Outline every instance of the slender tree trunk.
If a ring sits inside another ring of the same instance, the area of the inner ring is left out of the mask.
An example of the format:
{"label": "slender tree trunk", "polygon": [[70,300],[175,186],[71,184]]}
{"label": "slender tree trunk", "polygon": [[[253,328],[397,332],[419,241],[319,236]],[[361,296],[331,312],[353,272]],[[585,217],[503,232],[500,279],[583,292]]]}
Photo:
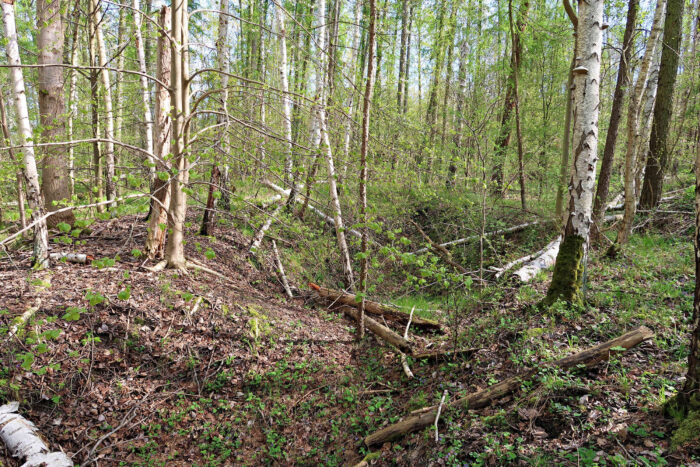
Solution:
{"label": "slender tree trunk", "polygon": [[364,96],[360,156],[360,164],[361,168],[359,192],[361,211],[360,215],[363,226],[361,232],[361,249],[362,253],[359,291],[361,295],[361,302],[358,317],[358,339],[364,338],[365,298],[367,290],[367,284],[369,257],[368,246],[367,189],[368,177],[367,156],[369,140],[369,128],[372,97],[374,59],[376,27],[376,9],[375,0],[369,0],[369,22],[367,64],[368,62]]}
{"label": "slender tree trunk", "polygon": [[[99,113],[99,90],[98,73],[97,69],[91,68],[89,77],[91,96],[90,104],[91,112],[91,124],[92,136],[94,140],[92,147],[93,151],[92,157],[93,169],[93,187],[94,192],[100,200],[104,197],[103,172],[101,146],[97,140],[100,136]],[[90,66],[94,67],[98,66],[96,32],[95,23],[96,15],[88,14],[89,34],[89,58]],[[104,205],[100,205],[96,208],[99,213],[104,211]],[[92,200],[93,190],[90,194]]]}
{"label": "slender tree trunk", "polygon": [[[121,73],[116,73],[115,78],[115,100],[116,106],[114,119],[115,121],[115,137],[117,141],[122,141],[123,121],[123,94],[124,80]],[[125,46],[126,26],[125,13],[126,9],[120,6],[118,14],[117,40],[116,49],[118,54],[117,59],[117,68],[124,69],[126,50],[121,48]],[[139,10],[134,10],[133,13],[135,20],[138,16],[140,22]],[[118,161],[115,160],[115,165],[118,165]],[[139,47],[137,43],[137,49]]]}
{"label": "slender tree trunk", "polygon": [[287,185],[292,182],[293,158],[292,124],[291,101],[289,94],[288,65],[287,55],[286,30],[284,13],[278,4],[275,11],[278,28],[279,36],[280,59],[279,70],[282,93],[283,123],[285,139],[285,147],[286,151],[285,155],[284,172],[284,181]]}
{"label": "slender tree trunk", "polygon": [[[224,115],[218,114],[217,119],[218,123],[226,122],[228,110],[227,104],[228,100],[229,62],[229,48],[228,44],[229,32],[229,0],[221,0],[220,7],[217,39],[216,44],[218,67],[222,72],[220,76],[221,89],[223,90],[221,111]],[[200,235],[211,235],[211,230],[214,226],[215,214],[215,208],[217,204],[216,186],[225,188],[218,193],[222,196],[226,196],[224,204],[227,210],[230,209],[230,200],[227,192],[228,182],[228,167],[225,163],[220,169],[212,170],[206,205],[200,229]],[[224,128],[218,144],[223,145],[222,152],[226,154],[228,147],[227,129]],[[261,116],[264,118],[264,104],[261,104]],[[264,159],[264,152],[261,152],[260,162]],[[262,125],[264,128],[264,119]]]}
{"label": "slender tree trunk", "polygon": [[[146,251],[150,259],[163,258],[165,249],[170,199],[170,186],[168,180],[170,176],[170,167],[164,162],[166,157],[170,152],[170,141],[172,134],[170,111],[171,98],[169,88],[171,81],[171,46],[166,36],[158,36],[157,51],[156,76],[160,83],[156,83],[155,103],[154,146],[156,158],[157,175],[154,179],[152,196],[157,199],[152,202],[153,210],[149,219]],[[171,11],[169,7],[163,6],[160,11],[158,21],[161,30],[171,33]]]}
{"label": "slender tree trunk", "polygon": [[[30,123],[24,82],[19,51],[18,40],[15,22],[15,11],[14,4],[10,3],[0,2],[2,12],[6,43],[5,48],[8,62],[10,66],[9,71],[15,105],[19,143],[22,147],[24,172],[27,183],[27,198],[32,211],[31,216],[33,221],[41,219],[44,214],[44,205],[40,188],[34,149],[32,129]],[[49,263],[48,248],[48,233],[46,221],[39,221],[34,228],[34,240],[33,263],[34,267],[39,268],[47,267]]]}
{"label": "slender tree trunk", "polygon": [[402,0],[401,21],[401,30],[399,60],[399,67],[397,85],[397,108],[401,111],[403,103],[403,96],[406,80],[406,57],[408,37],[408,26],[409,0]]}
{"label": "slender tree trunk", "polygon": [[656,104],[654,110],[650,141],[644,180],[640,197],[640,207],[644,209],[651,209],[657,206],[663,190],[663,180],[668,158],[668,136],[673,110],[673,97],[678,67],[681,41],[684,0],[668,0],[664,25],[663,45],[659,73],[659,78]]}
{"label": "slender tree trunk", "polygon": [[[134,36],[136,45],[139,70],[142,74],[140,78],[142,112],[144,121],[145,149],[149,154],[153,154],[154,150],[153,121],[150,103],[150,97],[148,81],[146,75],[148,71],[147,69],[144,39],[142,33],[142,21],[140,9],[139,0],[132,0],[132,4],[134,19]],[[148,156],[149,176],[151,187],[155,180],[155,162],[151,156]],[[120,103],[121,99],[116,102]]]}
{"label": "slender tree trunk", "polygon": [[510,143],[511,131],[511,118],[516,105],[514,85],[515,81],[515,74],[517,74],[522,52],[521,36],[525,29],[527,22],[527,16],[530,5],[529,0],[524,0],[520,8],[516,22],[516,26],[513,32],[512,43],[513,43],[510,60],[510,71],[507,79],[503,110],[502,110],[500,122],[501,127],[495,143],[494,154],[495,162],[491,178],[492,182],[492,193],[502,196],[504,192],[504,173],[505,153]]}
{"label": "slender tree trunk", "polygon": [[595,240],[599,233],[599,226],[604,218],[608,195],[614,159],[615,149],[624,102],[624,97],[629,81],[628,69],[634,45],[633,41],[638,7],[638,0],[629,0],[626,24],[623,40],[616,85],[613,97],[612,107],[597,186],[593,210],[593,222],[591,234]]}
{"label": "slender tree trunk", "polygon": [[[58,66],[38,67],[38,96],[41,136],[42,142],[53,142],[58,141],[65,136],[65,116],[63,67]],[[37,0],[37,32],[38,65],[55,65],[63,63],[64,36],[64,28],[59,0]],[[45,200],[46,211],[53,211],[63,207],[60,203],[70,200],[70,175],[68,155],[63,147],[56,146],[44,148],[42,164],[42,190]],[[75,216],[71,210],[47,218],[47,228],[52,228],[62,221],[71,225],[75,222]]]}
{"label": "slender tree trunk", "polygon": [[188,21],[187,0],[174,0],[171,10],[172,24],[171,61],[171,75],[172,133],[172,150],[174,166],[177,172],[171,182],[171,197],[168,222],[169,226],[169,235],[167,243],[165,257],[169,268],[186,269],[186,262],[184,251],[184,228],[186,213],[186,194],[183,189],[188,184],[189,174],[189,162],[186,156],[186,151],[188,135],[186,125],[189,115]]}
{"label": "slender tree trunk", "polygon": [[[695,259],[696,273],[693,312],[692,319],[690,350],[688,358],[688,370],[685,382],[682,389],[679,393],[679,400],[685,412],[696,411],[700,412],[700,144],[696,149],[695,171],[696,175],[695,209],[696,213],[696,222],[694,240]],[[697,129],[700,135],[700,122]]]}
{"label": "slender tree trunk", "polygon": [[[564,197],[570,172],[570,144],[571,128],[573,109],[573,95],[572,91],[573,85],[573,70],[575,66],[576,56],[574,52],[569,70],[568,77],[566,95],[566,104],[564,128],[564,132],[562,140],[562,153],[559,178],[555,206],[555,216],[558,224],[565,222],[563,210],[564,202]],[[576,50],[576,39],[574,42],[574,50]]]}
{"label": "slender tree trunk", "polygon": [[584,278],[584,268],[587,260],[589,233],[592,220],[592,202],[597,160],[600,73],[602,49],[602,35],[604,0],[590,0],[579,4],[579,11],[577,32],[578,40],[576,55],[578,64],[574,69],[574,134],[573,138],[574,156],[574,164],[569,191],[570,197],[567,221],[563,231],[563,237],[555,265],[552,280],[544,303],[552,303],[559,299],[572,303],[581,303],[583,299],[581,290]]}
{"label": "slender tree trunk", "polygon": [[[326,71],[324,55],[322,52],[318,60],[319,64],[317,75],[320,79],[319,85],[317,89],[318,99],[317,113],[322,147],[327,164],[329,189],[333,210],[336,235],[348,289],[354,289],[354,278],[350,256],[345,236],[341,207],[339,199],[334,163],[327,125],[326,102],[327,96],[324,88],[329,84],[323,77]],[[319,50],[324,52],[326,41],[326,21],[325,16],[326,0],[319,0],[317,10],[319,24],[317,41]]]}
{"label": "slender tree trunk", "polygon": [[[70,71],[69,100],[67,123],[67,139],[72,142],[74,134],[74,120],[78,115],[78,101],[77,88],[78,70],[74,68]],[[78,41],[79,23],[79,9],[76,7],[73,17],[74,23],[72,33],[71,56],[71,66],[75,67],[79,66],[79,45]],[[75,172],[74,168],[75,162],[75,149],[73,145],[68,146],[68,165],[70,184],[70,191],[71,199],[75,191]]]}
{"label": "slender tree trunk", "polygon": [[[103,105],[105,113],[105,121],[104,128],[105,134],[104,155],[106,170],[106,194],[107,200],[114,200],[116,195],[115,172],[115,151],[113,142],[115,138],[114,127],[114,115],[112,101],[111,81],[109,71],[105,70],[100,70],[100,74],[104,94],[103,99]],[[108,61],[101,20],[101,0],[90,0],[95,34],[97,58],[100,67],[108,66]],[[109,203],[109,207],[115,207],[116,203]]]}
{"label": "slender tree trunk", "polygon": [[[513,91],[515,107],[514,106],[515,113],[516,133],[518,154],[519,178],[521,201],[521,206],[523,210],[527,210],[524,165],[523,142],[521,127],[519,105],[519,98],[518,77],[519,79],[520,59],[519,54],[515,55],[513,78]],[[516,51],[516,47],[520,47],[519,38],[516,44],[516,34],[514,30],[512,0],[509,0],[509,22],[512,41],[512,48]]]}
{"label": "slender tree trunk", "polygon": [[406,58],[404,74],[405,78],[403,84],[403,100],[401,110],[404,115],[407,113],[408,105],[408,85],[411,67],[411,47],[412,33],[413,19],[414,5],[412,4],[409,10],[409,16],[408,33],[406,49]]}
{"label": "slender tree trunk", "polygon": [[[353,120],[353,115],[355,90],[355,79],[356,73],[351,72],[351,83],[348,95],[346,99],[345,108],[348,115],[345,121],[343,148],[343,166],[341,176],[341,180],[345,180],[350,162],[350,155],[351,141],[353,130],[352,126]],[[357,52],[360,40],[361,18],[362,12],[361,8],[362,4],[362,0],[356,0],[355,4],[352,43],[350,51],[350,57],[347,63],[348,70],[354,70],[357,65]]]}
{"label": "slender tree trunk", "polygon": [[625,159],[624,180],[625,210],[616,241],[620,245],[625,244],[630,236],[633,222],[636,211],[636,193],[635,170],[638,153],[636,153],[637,146],[637,139],[639,135],[639,123],[640,105],[644,91],[647,86],[649,72],[661,31],[661,22],[664,14],[665,0],[657,0],[651,32],[647,42],[646,49],[640,68],[633,92],[629,100],[627,116],[627,145]]}

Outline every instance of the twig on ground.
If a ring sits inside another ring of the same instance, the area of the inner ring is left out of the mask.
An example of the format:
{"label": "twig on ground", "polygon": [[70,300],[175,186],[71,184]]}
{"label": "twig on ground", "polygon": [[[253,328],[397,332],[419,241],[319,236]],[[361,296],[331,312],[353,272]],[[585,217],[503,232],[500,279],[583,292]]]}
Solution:
{"label": "twig on ground", "polygon": [[435,416],[435,421],[434,425],[435,429],[435,442],[438,443],[439,441],[439,437],[438,424],[442,408],[446,398],[448,391],[444,389],[443,393],[440,404],[439,404],[436,417]]}

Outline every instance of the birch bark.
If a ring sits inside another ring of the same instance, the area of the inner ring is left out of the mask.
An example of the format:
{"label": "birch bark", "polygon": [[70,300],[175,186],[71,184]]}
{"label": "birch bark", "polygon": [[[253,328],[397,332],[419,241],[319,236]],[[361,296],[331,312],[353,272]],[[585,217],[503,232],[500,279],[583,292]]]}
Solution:
{"label": "birch bark", "polygon": [[632,224],[636,211],[636,203],[635,172],[638,146],[640,105],[649,76],[649,72],[661,31],[661,24],[665,7],[665,0],[657,0],[651,32],[648,39],[645,52],[634,88],[629,100],[627,116],[627,146],[625,158],[624,181],[625,203],[625,212],[618,232],[617,243],[621,245],[627,243],[632,228]]}
{"label": "birch bark", "polygon": [[[21,65],[15,19],[15,9],[13,3],[7,3],[1,2],[4,29],[7,41],[6,48],[7,59],[10,66],[9,71],[15,105],[19,143],[22,147],[24,171],[26,180],[27,198],[32,212],[31,217],[33,221],[42,218],[44,214],[44,209],[35,156],[32,130],[30,122],[23,76]],[[34,229],[33,265],[38,268],[47,267],[49,263],[48,252],[48,232],[46,222],[42,221],[37,223]]]}
{"label": "birch bark", "polygon": [[544,303],[552,303],[559,299],[572,303],[582,303],[583,299],[581,290],[584,278],[584,268],[587,258],[590,227],[592,222],[592,211],[593,191],[596,173],[598,134],[600,69],[601,65],[604,0],[599,0],[579,1],[577,36],[576,66],[574,70],[574,126],[573,137],[574,159],[573,170],[569,187],[569,212],[555,266],[552,280]]}
{"label": "birch bark", "polygon": [[[114,200],[116,195],[115,172],[115,154],[113,141],[115,137],[114,130],[114,117],[111,86],[111,79],[108,70],[101,70],[100,75],[104,92],[103,101],[105,116],[105,139],[107,140],[104,145],[104,156],[106,168],[106,194],[107,200]],[[91,12],[94,18],[94,31],[95,35],[97,56],[100,67],[108,66],[107,55],[101,19],[101,0],[90,0]],[[115,207],[117,203],[111,203],[109,207]]]}

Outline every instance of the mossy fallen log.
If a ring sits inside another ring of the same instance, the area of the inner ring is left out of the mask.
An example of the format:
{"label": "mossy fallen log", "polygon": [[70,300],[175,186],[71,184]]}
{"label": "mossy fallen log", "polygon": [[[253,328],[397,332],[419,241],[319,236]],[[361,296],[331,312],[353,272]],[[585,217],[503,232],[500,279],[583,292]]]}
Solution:
{"label": "mossy fallen log", "polygon": [[[566,370],[581,366],[589,368],[598,363],[609,358],[611,351],[620,350],[627,350],[654,336],[653,332],[644,326],[642,326],[617,338],[583,351],[548,364],[544,364],[540,366],[558,368]],[[507,395],[521,387],[522,382],[533,378],[540,368],[525,371],[504,380],[492,386],[465,397],[455,400],[446,406],[452,408],[459,407],[467,409],[477,409],[485,407],[493,401]],[[381,429],[365,438],[364,442],[368,447],[380,445],[432,425],[436,418],[438,407],[434,406],[425,409],[398,422]]]}

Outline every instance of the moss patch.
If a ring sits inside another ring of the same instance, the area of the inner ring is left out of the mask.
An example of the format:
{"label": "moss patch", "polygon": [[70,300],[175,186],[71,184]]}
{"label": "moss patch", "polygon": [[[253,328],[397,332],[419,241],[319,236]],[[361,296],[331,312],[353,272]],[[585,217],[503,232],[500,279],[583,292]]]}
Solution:
{"label": "moss patch", "polygon": [[581,290],[583,282],[583,253],[584,239],[580,236],[574,235],[565,237],[562,242],[558,253],[553,273],[552,281],[542,305],[549,306],[558,300],[562,300],[568,303],[576,305],[582,305],[583,299]]}
{"label": "moss patch", "polygon": [[675,432],[671,440],[671,451],[675,450],[689,444],[696,445],[700,440],[700,411],[691,411],[681,423]]}

